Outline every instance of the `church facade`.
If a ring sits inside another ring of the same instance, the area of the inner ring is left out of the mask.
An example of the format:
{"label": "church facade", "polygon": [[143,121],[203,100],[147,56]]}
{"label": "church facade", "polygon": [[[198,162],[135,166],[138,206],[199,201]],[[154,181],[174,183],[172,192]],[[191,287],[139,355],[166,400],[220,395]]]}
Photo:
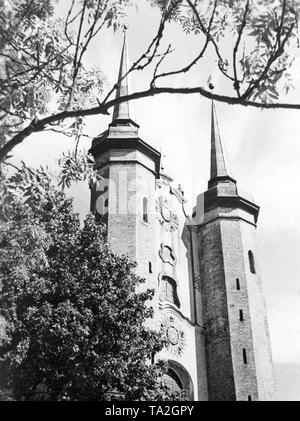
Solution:
{"label": "church facade", "polygon": [[[180,188],[175,187],[173,179],[161,169],[161,153],[139,137],[139,125],[130,118],[129,103],[123,102],[115,107],[112,123],[106,131],[93,140],[91,151],[95,159],[97,169],[103,180],[91,189],[91,210],[107,224],[108,239],[114,251],[137,262],[137,274],[146,279],[146,287],[155,289],[155,295],[152,305],[155,311],[152,327],[158,329],[162,328],[168,341],[168,346],[157,358],[168,359],[169,370],[165,380],[173,390],[180,390],[185,400],[213,401],[262,401],[275,399],[275,386],[266,311],[260,274],[256,241],[256,227],[259,209],[250,196],[240,191],[236,181],[229,173],[223,147],[215,105],[212,102],[211,121],[211,172],[207,190],[198,196],[192,215],[186,215],[184,195]],[[125,34],[120,66],[117,98],[128,94],[128,70],[127,43]]]}

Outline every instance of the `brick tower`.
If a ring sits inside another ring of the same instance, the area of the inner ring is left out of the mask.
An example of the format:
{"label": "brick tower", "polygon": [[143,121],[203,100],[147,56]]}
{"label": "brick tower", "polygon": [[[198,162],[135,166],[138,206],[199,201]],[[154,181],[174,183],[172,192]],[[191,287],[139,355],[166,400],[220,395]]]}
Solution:
{"label": "brick tower", "polygon": [[[145,287],[155,288],[153,328],[162,328],[168,340],[168,346],[157,358],[165,358],[170,368],[164,379],[173,390],[180,391],[184,399],[205,401],[210,400],[268,400],[274,397],[274,382],[265,306],[261,286],[255,238],[256,224],[259,209],[252,199],[240,192],[235,181],[228,173],[215,109],[212,105],[212,124],[211,175],[207,191],[197,199],[197,204],[192,217],[186,217],[184,193],[180,187],[176,188],[173,179],[162,170],[160,152],[139,137],[139,126],[131,119],[128,101],[115,106],[112,122],[106,131],[93,140],[91,151],[96,161],[96,167],[103,180],[91,190],[91,210],[107,225],[108,239],[113,250],[121,255],[125,254],[138,263],[137,274],[146,279]],[[125,32],[120,67],[116,98],[128,95],[128,62],[127,41]]]}
{"label": "brick tower", "polygon": [[[96,161],[96,167],[103,179],[92,192],[91,199],[91,208],[108,226],[108,239],[114,251],[121,255],[126,253],[133,260],[139,262],[138,272],[142,274],[149,272],[155,248],[153,235],[154,213],[150,210],[155,208],[154,201],[156,180],[159,176],[160,160],[160,153],[140,138],[138,132],[139,126],[130,118],[129,103],[125,102],[115,106],[112,123],[109,125],[109,129],[93,140],[91,151]],[[128,95],[128,79],[127,75],[128,67],[127,36],[125,31],[119,74],[119,83],[117,91],[117,98]]]}
{"label": "brick tower", "polygon": [[275,387],[266,312],[261,282],[256,241],[256,226],[259,209],[250,196],[239,190],[236,181],[230,176],[225,156],[215,106],[212,102],[211,133],[211,175],[206,192],[198,198],[198,203],[194,213],[193,233],[198,262],[198,276],[203,323],[205,328],[205,339],[208,393],[208,399],[213,401],[222,400],[273,400],[275,396]]}

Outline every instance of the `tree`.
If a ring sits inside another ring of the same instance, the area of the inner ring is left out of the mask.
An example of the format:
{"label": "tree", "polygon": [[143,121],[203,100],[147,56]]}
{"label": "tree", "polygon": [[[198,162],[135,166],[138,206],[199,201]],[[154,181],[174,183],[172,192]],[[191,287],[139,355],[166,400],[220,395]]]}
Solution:
{"label": "tree", "polygon": [[126,400],[157,399],[170,399],[171,395],[161,381],[166,366],[162,361],[150,364],[155,354],[163,348],[165,340],[160,333],[147,328],[145,322],[153,316],[153,310],[149,303],[153,296],[153,290],[142,290],[143,281],[134,274],[134,265],[125,257],[119,257],[111,251],[106,241],[105,227],[96,224],[93,215],[87,215],[82,228],[77,214],[73,212],[72,203],[63,192],[55,187],[50,177],[43,169],[35,170],[23,166],[12,178],[5,180],[6,192],[11,194],[10,200],[6,201],[5,212],[0,225],[0,280],[2,287],[0,299],[0,315],[6,320],[6,336],[0,347],[0,355],[7,370],[7,389],[12,391],[15,399],[86,400],[103,400],[107,392],[117,390]]}
{"label": "tree", "polygon": [[[0,118],[2,122],[1,130],[0,161],[4,160],[13,148],[33,133],[49,129],[80,137],[83,129],[83,116],[105,114],[117,103],[151,96],[164,93],[183,94],[197,93],[205,97],[228,103],[263,108],[300,108],[300,104],[283,103],[279,101],[281,90],[288,91],[292,83],[289,70],[293,63],[299,43],[298,32],[300,5],[299,0],[148,0],[155,7],[160,7],[161,19],[155,35],[142,55],[135,60],[128,73],[140,71],[152,65],[153,73],[147,89],[116,99],[111,99],[119,82],[108,92],[104,92],[103,76],[100,71],[86,68],[84,62],[85,54],[92,40],[111,27],[115,29],[121,26],[127,9],[135,2],[131,0],[70,0],[68,9],[64,18],[55,17],[55,1],[23,0],[12,2],[1,0],[0,7],[2,24],[0,31],[0,54],[4,68],[0,77]],[[231,90],[217,93],[210,87],[169,86],[161,84],[174,74],[187,73],[193,66],[201,66],[210,48],[214,50],[218,70],[230,82]],[[179,64],[177,69],[171,70],[166,67],[166,58],[173,52],[171,44],[164,51],[162,44],[166,26],[174,20],[185,30],[199,38],[199,53],[186,64]],[[72,118],[73,124],[66,123]],[[230,49],[223,47],[232,44]]]}

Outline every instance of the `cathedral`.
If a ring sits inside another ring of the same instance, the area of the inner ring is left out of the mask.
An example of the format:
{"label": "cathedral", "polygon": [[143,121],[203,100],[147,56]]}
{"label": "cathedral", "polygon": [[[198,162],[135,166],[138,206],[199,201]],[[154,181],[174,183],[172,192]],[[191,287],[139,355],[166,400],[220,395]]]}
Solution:
{"label": "cathedral", "polygon": [[[173,179],[165,173],[161,165],[161,153],[147,142],[139,137],[139,125],[131,119],[128,102],[124,102],[115,106],[112,122],[106,131],[93,140],[91,150],[96,162],[96,169],[103,178],[91,191],[91,211],[106,223],[110,245],[115,252],[137,262],[137,274],[146,279],[146,287],[155,289],[155,296],[151,304],[156,312],[150,324],[155,329],[163,329],[169,346],[156,358],[167,359],[169,368],[164,380],[173,390],[179,391],[185,400],[204,401],[262,401],[275,400],[275,385],[266,310],[261,281],[256,241],[256,230],[259,208],[251,196],[241,191],[236,181],[230,174],[224,152],[215,103],[211,109],[211,170],[207,190],[198,195],[191,217],[186,214],[184,195],[180,187],[176,188]],[[128,61],[127,42],[125,33],[120,65],[117,98],[128,94]]]}

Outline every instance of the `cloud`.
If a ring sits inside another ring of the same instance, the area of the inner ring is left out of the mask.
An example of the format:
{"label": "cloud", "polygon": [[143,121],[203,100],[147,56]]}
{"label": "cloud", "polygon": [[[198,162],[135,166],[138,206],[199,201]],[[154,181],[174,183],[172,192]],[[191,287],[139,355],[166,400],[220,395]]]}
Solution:
{"label": "cloud", "polygon": [[300,365],[296,364],[275,364],[275,376],[277,385],[278,397],[279,401],[300,401]]}
{"label": "cloud", "polygon": [[276,363],[287,363],[300,364],[300,294],[294,295],[282,293],[279,295],[277,294],[269,297],[268,314],[269,325],[270,329],[273,358]]}

